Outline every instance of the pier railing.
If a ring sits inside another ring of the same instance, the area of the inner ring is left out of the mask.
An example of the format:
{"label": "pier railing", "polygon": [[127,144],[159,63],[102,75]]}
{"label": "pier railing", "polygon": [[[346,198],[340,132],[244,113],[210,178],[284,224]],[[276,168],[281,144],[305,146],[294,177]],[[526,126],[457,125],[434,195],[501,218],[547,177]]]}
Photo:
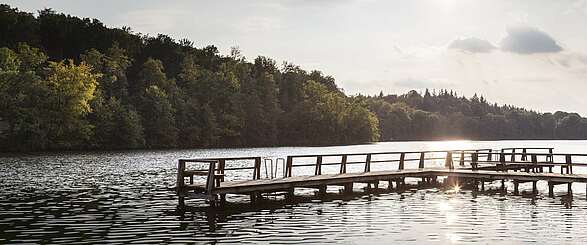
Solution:
{"label": "pier railing", "polygon": [[444,161],[444,167],[453,169],[455,160],[459,166],[465,166],[465,162],[470,162],[475,158],[482,156],[486,157],[491,161],[492,149],[469,149],[467,150],[452,150],[397,152],[354,153],[336,154],[304,155],[294,155],[286,157],[285,177],[291,177],[295,175],[294,170],[303,168],[302,175],[307,175],[312,173],[308,172],[308,168],[313,168],[313,175],[322,175],[324,168],[333,166],[337,168],[336,172],[341,174],[348,173],[351,166],[362,165],[358,168],[352,169],[356,172],[370,172],[375,165],[380,168],[377,170],[404,170],[408,164],[415,165],[417,162],[417,168],[442,167],[440,162]]}
{"label": "pier railing", "polygon": [[[235,157],[188,159],[180,159],[178,163],[177,190],[181,191],[186,184],[186,177],[192,186],[195,180],[205,181],[206,185],[203,191],[208,191],[220,185],[231,172],[233,177],[247,180],[257,180],[263,178],[262,173],[266,174],[265,178],[277,178],[292,177],[295,169],[315,167],[312,171],[303,172],[302,175],[321,175],[324,167],[339,165],[339,173],[347,173],[348,167],[364,163],[363,172],[370,172],[373,165],[384,164],[390,169],[404,169],[410,163],[417,162],[419,168],[430,167],[429,161],[436,161],[445,160],[445,167],[454,168],[454,161],[458,162],[459,166],[463,166],[475,157],[484,156],[491,161],[492,149],[471,149],[469,150],[452,150],[430,151],[396,152],[357,153],[339,154],[307,155],[294,155],[276,159],[271,159],[259,157]],[[314,158],[314,162],[310,164],[297,162],[305,158]],[[339,162],[328,162],[322,160],[332,158],[340,157]],[[265,171],[262,171],[262,163],[265,159]],[[358,160],[361,156],[365,157],[362,161]],[[391,158],[386,159],[380,158],[386,156]],[[281,159],[281,171],[277,171],[280,166]]]}
{"label": "pier railing", "polygon": [[[225,180],[225,173],[228,171],[251,171],[253,180],[260,179],[261,177],[261,157],[228,157],[224,158],[187,159],[180,159],[178,162],[177,191],[180,192],[186,184],[186,178],[189,178],[189,184],[194,185],[194,179],[199,176],[205,178],[206,184],[204,190],[209,193],[222,182]],[[236,166],[231,166],[227,167],[227,163],[234,162],[237,161],[242,164]],[[191,168],[186,167],[188,164],[197,166],[190,166]]]}
{"label": "pier railing", "polygon": [[[194,178],[206,184],[202,191],[208,192],[221,185],[227,175],[232,172],[230,180],[256,180],[268,178],[284,178],[302,175],[306,176],[328,174],[363,173],[377,171],[433,168],[482,170],[509,171],[544,172],[546,168],[552,174],[554,167],[559,167],[561,174],[573,174],[573,167],[587,167],[587,154],[569,154],[553,153],[552,148],[505,148],[500,150],[484,149],[422,151],[358,153],[294,155],[287,156],[279,173],[276,159],[275,169],[271,159],[271,170],[268,169],[268,158],[258,157],[238,157],[191,159],[179,159],[177,182],[178,191],[182,190],[186,183],[186,177],[190,185],[194,185]],[[261,171],[263,160],[265,160],[265,171]]]}

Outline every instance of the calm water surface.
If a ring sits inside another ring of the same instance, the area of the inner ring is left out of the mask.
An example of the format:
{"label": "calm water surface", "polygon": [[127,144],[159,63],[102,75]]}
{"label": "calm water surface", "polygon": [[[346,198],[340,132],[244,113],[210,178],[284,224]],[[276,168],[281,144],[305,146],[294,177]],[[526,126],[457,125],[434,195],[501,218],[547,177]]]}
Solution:
{"label": "calm water surface", "polygon": [[[548,198],[546,184],[539,183],[540,195],[533,197],[527,195],[515,196],[511,194],[511,182],[506,194],[495,191],[501,184],[497,181],[487,186],[490,191],[475,193],[471,191],[442,188],[411,188],[401,192],[366,192],[359,186],[355,187],[356,195],[344,196],[329,187],[327,200],[314,199],[312,190],[295,190],[303,197],[289,204],[278,197],[272,197],[261,205],[250,206],[247,197],[229,196],[230,205],[224,210],[205,209],[203,201],[190,200],[188,213],[176,211],[177,200],[174,191],[177,159],[216,156],[259,156],[275,158],[293,154],[303,154],[462,149],[467,148],[538,147],[555,147],[555,153],[587,153],[587,141],[505,141],[483,142],[454,141],[450,142],[401,142],[333,147],[297,147],[119,152],[54,153],[0,157],[0,244],[27,243],[51,243],[55,244],[100,243],[294,243],[299,244],[322,243],[369,244],[388,244],[393,241],[417,244],[438,243],[517,244],[521,243],[552,244],[587,244],[587,204],[584,184],[575,184],[573,199],[566,197],[566,185],[555,188],[556,198]],[[529,184],[522,184],[520,189],[529,191]],[[574,171],[587,173],[587,168]]]}

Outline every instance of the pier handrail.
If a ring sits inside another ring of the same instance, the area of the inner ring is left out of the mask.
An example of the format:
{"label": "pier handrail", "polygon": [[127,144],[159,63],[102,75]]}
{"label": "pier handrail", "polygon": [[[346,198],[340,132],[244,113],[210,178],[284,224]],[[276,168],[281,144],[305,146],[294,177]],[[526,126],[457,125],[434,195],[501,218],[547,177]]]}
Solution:
{"label": "pier handrail", "polygon": [[[291,155],[286,158],[284,179],[273,180],[273,167],[271,176],[266,171],[267,179],[260,180],[261,176],[260,172],[262,157],[232,157],[189,159],[180,159],[178,165],[177,190],[180,207],[191,191],[208,195],[207,200],[214,206],[219,196],[221,204],[226,198],[226,194],[234,193],[250,195],[252,202],[260,197],[262,192],[282,192],[291,198],[296,187],[305,188],[319,188],[318,193],[326,193],[326,185],[344,185],[344,191],[352,191],[353,182],[367,184],[367,188],[378,188],[379,181],[389,181],[389,187],[395,181],[397,186],[405,185],[405,178],[422,178],[422,182],[428,183],[441,176],[487,180],[502,179],[502,189],[505,179],[512,179],[514,183],[514,193],[517,193],[518,183],[533,181],[534,191],[537,180],[547,180],[549,184],[549,196],[553,196],[553,186],[568,183],[570,193],[572,182],[587,182],[587,175],[573,174],[573,166],[587,167],[587,153],[553,153],[551,148],[539,148],[549,152],[528,152],[531,148],[521,148],[449,150],[355,153]],[[253,170],[253,180],[243,181],[233,181],[223,184],[225,171],[241,171],[243,170]],[[226,161],[251,161],[255,162],[253,166],[226,167]],[[186,169],[186,163],[207,163],[207,169]],[[322,173],[322,166],[340,166],[339,173]],[[293,168],[306,167],[304,176],[293,177]],[[193,183],[193,176],[207,176],[204,183]],[[364,164],[364,168],[356,170],[356,167],[347,173],[347,165]],[[395,163],[376,166],[376,171],[371,172],[373,163]],[[417,167],[406,167],[407,162],[417,163]],[[304,160],[304,164],[295,164],[294,159]],[[435,167],[427,166],[426,162],[435,161]],[[560,174],[552,172],[555,167],[560,167]],[[185,181],[186,176],[190,178],[189,186]],[[442,168],[439,160],[444,160],[444,167]],[[524,149],[523,153],[515,151],[519,149]],[[386,169],[390,166],[398,169]],[[548,167],[548,174],[543,172]],[[307,163],[309,159],[315,161]],[[520,173],[507,173],[512,171]],[[314,171],[312,176],[312,166]]]}
{"label": "pier handrail", "polygon": [[[405,163],[408,162],[418,161],[418,168],[425,168],[425,161],[436,160],[445,160],[445,167],[452,169],[454,166],[452,155],[457,154],[459,155],[458,159],[460,167],[465,165],[466,159],[471,159],[474,154],[477,157],[481,155],[486,155],[490,160],[493,149],[486,149],[442,150],[418,151],[406,151],[384,152],[356,153],[330,154],[317,154],[295,155],[287,156],[286,173],[285,177],[293,177],[293,168],[298,167],[308,167],[315,166],[314,175],[320,175],[322,171],[322,166],[335,165],[340,165],[339,173],[347,173],[347,165],[358,164],[365,164],[364,172],[369,172],[371,168],[371,163],[379,163],[390,162],[388,163],[398,162],[398,169],[400,170],[404,169]],[[316,163],[294,164],[294,159],[298,158],[316,158]],[[399,155],[399,159],[372,160],[372,157],[378,155]],[[323,162],[324,157],[339,157],[341,158],[340,162]],[[348,161],[348,157],[352,157],[355,156],[364,156],[366,160],[360,161]],[[427,157],[425,156],[430,153],[444,153],[447,155],[443,157]],[[419,158],[406,158],[406,155],[412,155],[414,154],[418,154]]]}
{"label": "pier handrail", "polygon": [[[314,167],[313,175],[321,175],[323,166],[340,166],[339,173],[347,173],[347,165],[364,164],[363,172],[370,172],[372,163],[396,163],[398,171],[405,169],[408,162],[417,162],[420,169],[427,167],[425,162],[444,160],[444,167],[450,169],[457,167],[470,167],[474,169],[494,166],[495,170],[505,171],[515,165],[527,168],[537,168],[548,167],[561,166],[561,174],[564,168],[571,175],[573,166],[587,166],[587,161],[581,162],[576,159],[580,157],[587,157],[587,154],[573,153],[552,153],[548,152],[540,153],[535,152],[529,153],[507,152],[509,148],[503,148],[506,150],[480,149],[452,150],[377,152],[363,153],[321,154],[291,155],[286,157],[286,164],[284,177],[293,177],[293,168],[304,167]],[[214,188],[224,181],[224,171],[253,170],[252,180],[261,179],[261,165],[262,157],[223,157],[216,158],[179,159],[177,187],[182,189],[186,177],[190,177],[190,184],[193,184],[193,176],[207,176],[206,183],[206,189]],[[226,161],[243,161],[254,161],[254,166],[236,167],[226,167]],[[208,169],[192,170],[186,170],[186,163],[209,163]],[[304,163],[295,164],[294,159],[306,158]],[[325,161],[327,157],[339,157],[337,161]],[[374,157],[379,155],[390,155],[384,159]],[[522,160],[521,156],[527,156],[529,160]],[[314,162],[308,162],[308,158],[314,158]],[[523,146],[515,149],[524,149]],[[445,154],[438,156],[439,152]],[[564,161],[559,160],[564,157]]]}

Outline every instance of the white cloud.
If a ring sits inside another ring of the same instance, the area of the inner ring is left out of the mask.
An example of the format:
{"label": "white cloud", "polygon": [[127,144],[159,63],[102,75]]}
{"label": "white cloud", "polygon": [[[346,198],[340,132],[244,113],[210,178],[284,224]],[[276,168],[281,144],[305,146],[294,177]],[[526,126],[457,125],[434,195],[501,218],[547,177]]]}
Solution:
{"label": "white cloud", "polygon": [[497,48],[487,40],[471,37],[470,38],[458,39],[454,40],[449,44],[448,48],[451,49],[459,50],[472,53],[487,53],[492,51]]}
{"label": "white cloud", "polygon": [[508,28],[506,37],[501,42],[501,49],[504,51],[520,54],[549,53],[555,53],[563,50],[561,46],[548,34],[536,28],[527,26],[519,26]]}

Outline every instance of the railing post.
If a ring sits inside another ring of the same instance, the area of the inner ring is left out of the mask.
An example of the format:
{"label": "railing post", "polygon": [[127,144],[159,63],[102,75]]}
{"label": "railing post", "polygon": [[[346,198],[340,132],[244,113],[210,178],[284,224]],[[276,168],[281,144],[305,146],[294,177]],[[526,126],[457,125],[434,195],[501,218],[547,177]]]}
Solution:
{"label": "railing post", "polygon": [[316,162],[315,175],[321,175],[322,158],[322,156],[317,156]]}
{"label": "railing post", "polygon": [[512,163],[515,162],[515,158],[516,154],[514,153],[516,153],[516,149],[515,148],[513,149],[512,150],[511,160],[510,160]]}
{"label": "railing post", "polygon": [[475,170],[478,168],[478,154],[479,153],[476,152],[472,153],[471,158],[471,165],[474,171]]}
{"label": "railing post", "polygon": [[342,155],[342,157],[340,171],[341,174],[346,173],[346,167],[347,159],[347,155]]}
{"label": "railing post", "polygon": [[527,149],[525,148],[523,148],[522,151],[521,161],[526,161],[527,159]]}
{"label": "railing post", "polygon": [[286,176],[283,177],[292,177],[293,160],[293,157],[291,156],[287,156],[286,167]]}
{"label": "railing post", "polygon": [[215,167],[216,161],[210,161],[209,164],[208,176],[206,186],[207,193],[209,196],[213,194],[213,191],[215,187]]}
{"label": "railing post", "polygon": [[564,157],[566,158],[567,170],[567,174],[572,174],[572,156],[569,154],[568,154]]}
{"label": "railing post", "polygon": [[219,159],[219,165],[218,170],[220,174],[224,174],[226,160],[224,159]]}
{"label": "railing post", "polygon": [[534,153],[532,154],[531,155],[531,159],[533,166],[533,172],[536,172],[537,165],[538,163],[537,159],[537,155]]}
{"label": "railing post", "polygon": [[261,174],[260,169],[261,171],[261,157],[256,157],[254,158],[255,162],[254,167],[253,179],[259,179],[261,178]]}
{"label": "railing post", "polygon": [[215,181],[216,162],[218,161],[210,161],[209,164],[208,177],[206,185],[206,189],[208,198],[208,200],[212,206],[216,205],[217,198],[216,200],[216,195],[214,192],[215,186],[216,188]]}
{"label": "railing post", "polygon": [[549,148],[549,154],[548,156],[549,160],[547,160],[548,162],[553,163],[553,148]]}
{"label": "railing post", "polygon": [[184,185],[184,177],[185,165],[185,161],[183,160],[179,160],[178,163],[177,184],[176,182],[176,192],[181,195]]}
{"label": "railing post", "polygon": [[507,171],[505,157],[505,155],[502,151],[499,155],[499,159],[501,167],[502,167],[502,171]]}
{"label": "railing post", "polygon": [[420,169],[424,168],[425,162],[425,152],[421,152],[420,155],[419,163],[419,167]]}
{"label": "railing post", "polygon": [[370,172],[371,162],[371,156],[372,158],[371,154],[367,154],[366,157],[365,167],[364,172]]}
{"label": "railing post", "polygon": [[405,157],[405,153],[401,152],[403,153],[400,153],[400,158],[399,163],[398,170],[402,170],[404,169]]}
{"label": "railing post", "polygon": [[465,155],[464,151],[461,151],[460,155],[460,159],[459,164],[460,166],[464,166],[465,164]]}
{"label": "railing post", "polygon": [[453,161],[452,156],[452,152],[450,151],[448,151],[446,155],[445,162],[445,167],[446,167],[450,169],[454,169]]}
{"label": "railing post", "polygon": [[492,161],[492,157],[493,153],[492,155],[492,149],[490,149],[488,150],[487,161]]}

